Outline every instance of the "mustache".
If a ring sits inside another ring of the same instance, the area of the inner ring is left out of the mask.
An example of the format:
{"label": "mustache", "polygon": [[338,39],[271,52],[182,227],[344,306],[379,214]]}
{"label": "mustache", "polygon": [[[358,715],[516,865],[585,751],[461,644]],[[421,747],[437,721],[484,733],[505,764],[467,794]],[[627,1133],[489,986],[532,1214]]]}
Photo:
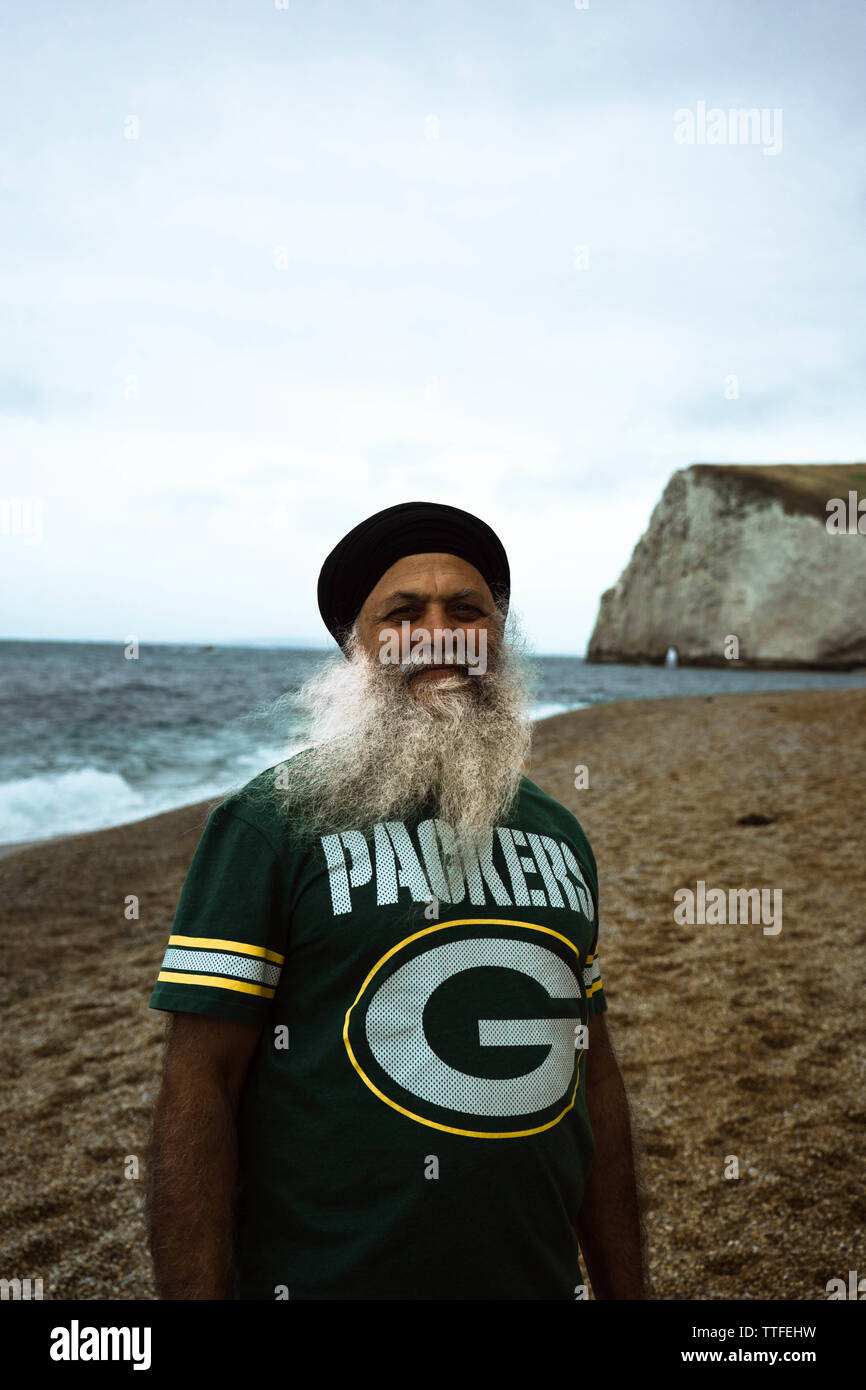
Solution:
{"label": "mustache", "polygon": [[420,674],[430,670],[446,670],[450,673],[470,678],[475,682],[481,682],[487,677],[495,678],[498,661],[498,652],[495,645],[491,644],[488,647],[486,667],[480,670],[464,660],[458,661],[446,653],[442,660],[435,660],[432,655],[427,655],[421,650],[411,656],[408,662],[400,663],[380,663],[372,660],[371,667],[376,675],[391,676],[408,684]]}
{"label": "mustache", "polygon": [[410,676],[415,675],[427,670],[436,669],[447,670],[455,673],[468,675],[469,669],[466,663],[448,662],[421,661],[412,664],[409,672]]}

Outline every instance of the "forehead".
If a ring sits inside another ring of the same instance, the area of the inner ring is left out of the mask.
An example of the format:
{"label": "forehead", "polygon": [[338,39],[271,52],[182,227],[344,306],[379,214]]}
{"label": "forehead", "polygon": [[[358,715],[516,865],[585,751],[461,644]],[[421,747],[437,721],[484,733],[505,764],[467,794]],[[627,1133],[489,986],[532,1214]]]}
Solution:
{"label": "forehead", "polygon": [[394,593],[412,591],[424,597],[446,597],[453,592],[469,588],[475,590],[488,602],[492,602],[492,596],[485,580],[475,566],[458,556],[437,552],[406,556],[395,562],[382,576],[365,601],[364,610]]}

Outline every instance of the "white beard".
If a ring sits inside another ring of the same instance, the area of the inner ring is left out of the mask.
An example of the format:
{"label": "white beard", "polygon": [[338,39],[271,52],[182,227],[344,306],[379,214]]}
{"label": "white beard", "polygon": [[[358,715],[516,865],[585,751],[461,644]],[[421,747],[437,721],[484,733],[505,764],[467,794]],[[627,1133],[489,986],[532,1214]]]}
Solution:
{"label": "white beard", "polygon": [[488,632],[486,672],[468,675],[464,667],[445,677],[418,677],[418,666],[383,665],[362,650],[355,627],[347,644],[347,656],[335,654],[293,695],[276,702],[305,714],[310,747],[279,768],[275,789],[278,804],[300,841],[310,840],[321,834],[356,828],[368,835],[377,822],[408,819],[424,808],[451,827],[458,852],[476,848],[513,807],[531,742],[531,705],[540,670],[527,653],[512,611],[506,628]]}

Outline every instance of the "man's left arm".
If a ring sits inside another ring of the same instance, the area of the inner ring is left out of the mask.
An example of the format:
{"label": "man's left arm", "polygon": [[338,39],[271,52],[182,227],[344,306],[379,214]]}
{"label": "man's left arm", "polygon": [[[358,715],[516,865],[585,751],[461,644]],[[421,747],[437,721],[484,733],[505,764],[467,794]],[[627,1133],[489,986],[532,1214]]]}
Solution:
{"label": "man's left arm", "polygon": [[588,1023],[588,1044],[584,1057],[587,1108],[595,1142],[595,1153],[585,1185],[582,1205],[574,1226],[596,1299],[625,1300],[650,1298],[644,1228],[640,1216],[628,1100],[607,1029],[604,1013],[598,1013]]}

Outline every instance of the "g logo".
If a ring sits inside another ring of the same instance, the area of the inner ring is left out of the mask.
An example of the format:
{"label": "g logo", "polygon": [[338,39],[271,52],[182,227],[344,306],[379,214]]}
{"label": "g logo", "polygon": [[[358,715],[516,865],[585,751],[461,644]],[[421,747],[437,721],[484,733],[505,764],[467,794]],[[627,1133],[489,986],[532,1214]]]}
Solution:
{"label": "g logo", "polygon": [[573,1105],[578,1090],[580,1053],[575,1048],[576,1027],[585,1019],[578,950],[568,938],[550,929],[528,923],[489,919],[463,919],[425,928],[397,944],[373,967],[346,1016],[343,1035],[349,1058],[362,1080],[382,1101],[413,1120],[448,1132],[474,1137],[523,1137],[553,1127]]}

